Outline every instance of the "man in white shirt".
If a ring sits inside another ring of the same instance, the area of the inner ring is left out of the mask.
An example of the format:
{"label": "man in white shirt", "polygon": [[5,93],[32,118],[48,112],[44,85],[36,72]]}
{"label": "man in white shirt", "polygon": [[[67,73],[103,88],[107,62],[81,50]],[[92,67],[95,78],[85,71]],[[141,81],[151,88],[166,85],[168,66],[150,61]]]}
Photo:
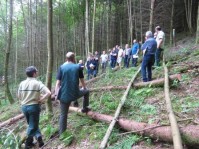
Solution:
{"label": "man in white shirt", "polygon": [[160,26],[157,26],[155,29],[155,30],[157,34],[156,39],[157,45],[157,49],[155,55],[155,65],[157,66],[161,65],[160,64],[159,65],[160,61],[161,52],[162,52],[164,48],[165,34],[162,30]]}
{"label": "man in white shirt", "polygon": [[104,50],[101,56],[100,55],[102,69],[102,73],[104,73],[106,69],[108,58],[108,56]]}

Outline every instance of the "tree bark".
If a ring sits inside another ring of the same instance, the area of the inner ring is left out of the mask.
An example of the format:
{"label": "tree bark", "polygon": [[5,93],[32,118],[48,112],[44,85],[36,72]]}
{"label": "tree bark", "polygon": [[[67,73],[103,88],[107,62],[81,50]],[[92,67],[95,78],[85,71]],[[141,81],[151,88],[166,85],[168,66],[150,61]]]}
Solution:
{"label": "tree bark", "polygon": [[197,21],[197,25],[196,38],[196,44],[199,44],[199,2],[198,4],[198,8]]}
{"label": "tree bark", "polygon": [[140,67],[133,77],[128,85],[128,86],[122,97],[120,102],[115,113],[114,117],[111,122],[107,131],[101,143],[99,148],[102,149],[104,149],[105,148],[109,138],[113,129],[113,128],[115,125],[119,116],[121,110],[123,105],[124,105],[124,104],[126,100],[126,98],[130,89],[132,85],[132,84],[137,76],[141,69],[141,67]]}
{"label": "tree bark", "polygon": [[174,149],[181,149],[183,148],[182,143],[182,142],[179,129],[178,126],[175,115],[174,114],[171,103],[171,100],[169,96],[169,83],[168,70],[164,62],[163,63],[165,75],[165,79],[164,88],[165,96],[167,111],[169,118],[169,119],[171,126],[172,135],[173,139]]}
{"label": "tree bark", "polygon": [[12,24],[13,8],[13,0],[10,0],[10,6],[9,21],[8,36],[6,49],[5,54],[4,72],[5,84],[5,97],[7,97],[11,105],[12,104],[14,103],[14,100],[11,94],[9,86],[8,77],[8,76],[9,60],[11,48],[12,38]]}
{"label": "tree bark", "polygon": [[142,22],[142,0],[140,0],[140,35],[141,43],[143,43],[143,38],[142,25],[143,25]]}
{"label": "tree bark", "polygon": [[[50,91],[51,89],[52,79],[53,63],[53,40],[52,23],[52,18],[53,20],[52,12],[53,14],[52,0],[48,0],[48,14],[47,19],[48,17],[47,28],[47,40],[48,56],[47,72],[46,77],[46,84],[49,89]],[[50,96],[47,100],[46,105],[47,111],[49,116],[51,116],[53,111],[51,98]]]}
{"label": "tree bark", "polygon": [[175,0],[172,0],[171,14],[170,27],[170,46],[172,46],[173,40],[173,26],[174,12]]}
{"label": "tree bark", "polygon": [[3,127],[7,125],[10,125],[16,122],[20,119],[24,118],[24,114],[20,114],[16,116],[5,121],[0,123],[0,127]]}
{"label": "tree bark", "polygon": [[[147,136],[154,139],[155,140],[160,140],[168,142],[172,142],[171,126],[161,126],[153,124],[150,124],[138,122],[131,120],[120,118],[117,119],[117,124],[123,129],[127,131],[132,131],[137,134],[144,136]],[[187,145],[196,146],[196,148],[199,144],[199,126],[197,125],[188,125],[188,126],[180,128],[180,131],[183,139],[183,143]],[[112,122],[114,118],[112,116],[89,111],[86,115],[95,120],[101,121],[106,123],[110,123]],[[75,112],[81,113],[81,109],[73,107],[70,107],[69,110]]]}
{"label": "tree bark", "polygon": [[149,31],[152,31],[153,19],[154,10],[154,6],[155,0],[151,0],[151,5],[150,14],[150,18],[149,27]]}
{"label": "tree bark", "polygon": [[86,4],[85,17],[85,46],[86,54],[87,56],[90,50],[89,49],[89,39],[88,26],[88,9],[89,5],[88,7],[89,3],[88,5],[88,0],[86,0]]}
{"label": "tree bark", "polygon": [[95,31],[95,19],[96,5],[96,0],[94,0],[93,12],[93,16],[92,27],[92,53],[94,53],[94,37],[95,33],[94,35]]}

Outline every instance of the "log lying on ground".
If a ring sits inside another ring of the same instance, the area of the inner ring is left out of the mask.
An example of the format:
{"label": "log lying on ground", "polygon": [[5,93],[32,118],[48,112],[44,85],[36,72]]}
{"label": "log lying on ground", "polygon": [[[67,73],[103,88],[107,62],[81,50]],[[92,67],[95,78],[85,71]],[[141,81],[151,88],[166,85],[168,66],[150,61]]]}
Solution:
{"label": "log lying on ground", "polygon": [[24,118],[24,114],[20,114],[16,116],[5,121],[1,123],[0,122],[0,127],[5,127],[3,126],[9,125],[14,123],[20,119]]}
{"label": "log lying on ground", "polygon": [[[162,78],[148,82],[142,82],[133,84],[133,87],[138,88],[139,88],[147,86],[164,86],[164,78]],[[171,75],[169,76],[169,80],[173,81],[174,80],[178,79],[180,82],[181,78],[181,74],[173,74],[175,75]]]}
{"label": "log lying on ground", "polygon": [[116,123],[119,116],[121,110],[125,102],[129,91],[132,85],[132,84],[136,78],[141,69],[141,66],[134,75],[130,82],[129,83],[127,88],[123,95],[119,104],[115,112],[115,114],[110,124],[108,129],[107,130],[105,135],[101,143],[99,148],[102,149],[104,149],[106,146],[109,138]]}
{"label": "log lying on ground", "polygon": [[102,74],[101,75],[86,81],[85,83],[88,84],[92,82],[94,82],[101,78],[106,74],[104,73]]}
{"label": "log lying on ground", "polygon": [[[133,132],[137,134],[147,136],[155,140],[159,140],[172,143],[172,138],[171,127],[169,126],[161,126],[153,124],[150,124],[138,122],[131,120],[124,119],[120,118],[117,119],[117,124],[123,129],[127,131]],[[180,131],[182,138],[183,143],[187,145],[194,146],[199,146],[199,126],[197,125],[188,125],[190,126],[182,127],[181,126]],[[101,114],[95,112],[89,111],[86,115],[95,120],[104,122],[109,123],[111,123],[113,119],[113,117],[109,115]],[[75,112],[81,113],[81,109],[73,107],[70,107],[69,110]]]}
{"label": "log lying on ground", "polygon": [[[133,84],[133,87],[139,88],[147,86],[163,86],[164,84],[164,78],[162,78],[148,82],[142,82]],[[105,87],[94,88],[88,89],[92,92],[102,91],[109,90],[122,90],[127,89],[127,86],[107,86]],[[176,74],[169,76],[170,81],[172,81],[176,80],[176,79],[180,81],[181,79],[181,75],[179,74]]]}
{"label": "log lying on ground", "polygon": [[178,126],[177,121],[172,108],[171,101],[169,94],[169,83],[168,70],[165,64],[165,62],[163,62],[165,77],[164,90],[166,103],[167,111],[169,118],[169,119],[171,126],[172,135],[173,139],[174,149],[180,149],[184,148],[182,146],[182,142],[179,129]]}

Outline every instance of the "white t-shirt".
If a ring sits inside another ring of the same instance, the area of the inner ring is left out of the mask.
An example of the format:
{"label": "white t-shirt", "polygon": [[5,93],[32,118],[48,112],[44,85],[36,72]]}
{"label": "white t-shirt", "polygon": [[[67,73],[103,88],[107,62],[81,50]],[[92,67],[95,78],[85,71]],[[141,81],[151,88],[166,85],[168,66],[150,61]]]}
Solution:
{"label": "white t-shirt", "polygon": [[165,37],[165,33],[163,31],[159,31],[156,38],[157,44],[159,44],[161,38],[163,41],[163,42],[160,46],[162,49],[164,47]]}
{"label": "white t-shirt", "polygon": [[107,62],[108,58],[108,55],[106,54],[102,54],[100,58],[101,58],[102,62],[103,63]]}

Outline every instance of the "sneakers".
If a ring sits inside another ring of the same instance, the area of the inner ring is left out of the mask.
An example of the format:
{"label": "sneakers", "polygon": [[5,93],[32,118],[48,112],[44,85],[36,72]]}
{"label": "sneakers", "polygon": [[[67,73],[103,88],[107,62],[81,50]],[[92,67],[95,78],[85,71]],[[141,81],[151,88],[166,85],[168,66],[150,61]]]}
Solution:
{"label": "sneakers", "polygon": [[91,111],[91,109],[87,107],[80,110],[82,111],[80,112],[85,113],[89,113],[87,112]]}
{"label": "sneakers", "polygon": [[38,143],[39,143],[39,147],[41,147],[45,144],[44,143],[41,136],[40,135],[37,139]]}

